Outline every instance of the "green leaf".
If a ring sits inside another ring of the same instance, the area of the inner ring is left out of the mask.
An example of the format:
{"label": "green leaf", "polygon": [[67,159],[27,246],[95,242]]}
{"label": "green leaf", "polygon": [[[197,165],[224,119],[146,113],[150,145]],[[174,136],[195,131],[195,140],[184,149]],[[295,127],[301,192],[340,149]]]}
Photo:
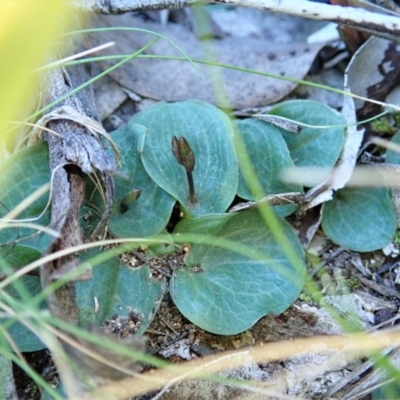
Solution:
{"label": "green leaf", "polygon": [[[7,329],[9,334],[18,347],[22,352],[35,351],[40,350],[46,347],[36,335],[24,325],[13,318],[1,318],[0,322],[3,327]],[[26,275],[14,281],[5,288],[5,292],[10,296],[24,304],[29,304],[31,299],[42,292],[41,282],[39,276],[34,276]],[[3,258],[0,263],[2,271],[8,273],[18,267],[24,266],[39,258],[42,253],[29,247],[20,246],[17,251],[9,253],[6,258],[6,263]],[[46,305],[44,301],[39,305],[39,309],[45,309]]]}
{"label": "green leaf", "polygon": [[11,360],[0,354],[0,398],[7,399],[14,399],[15,397],[13,394],[15,386],[14,382],[13,371],[13,364]]}
{"label": "green leaf", "polygon": [[396,231],[396,219],[389,192],[386,188],[362,189],[349,189],[345,188],[337,192],[333,200],[325,203],[323,212],[322,227],[325,233],[332,241],[349,250],[363,252],[374,251],[383,248],[392,241]]}
{"label": "green leaf", "polygon": [[[334,166],[341,152],[344,142],[344,127],[328,127],[323,129],[306,127],[302,127],[301,133],[297,135],[279,128],[287,144],[293,160],[296,166],[315,167],[321,167],[330,168]],[[272,109],[269,113],[296,121],[311,125],[320,126],[328,126],[345,125],[346,121],[337,111],[321,103],[310,100],[292,100],[282,103]]]}
{"label": "green leaf", "polygon": [[[135,115],[130,122],[142,124],[148,128],[149,132],[146,136],[142,156],[144,167],[154,181],[162,188],[178,200],[188,214],[195,216],[211,213],[224,212],[231,203],[236,193],[238,182],[238,173],[237,160],[231,139],[232,135],[231,123],[226,115],[215,107],[204,102],[195,100],[171,104],[160,103]],[[195,155],[195,166],[193,174],[196,202],[192,204],[189,198],[189,191],[187,175],[184,167],[178,163],[172,152],[171,144],[173,136],[184,137]]]}
{"label": "green leaf", "polygon": [[[147,129],[140,125],[129,123],[128,125],[111,133],[112,138],[121,153],[121,159],[122,169],[128,176],[117,175],[114,177],[115,187],[115,198],[113,206],[113,213],[108,224],[110,230],[116,237],[147,237],[160,233],[166,226],[170,217],[175,200],[167,193],[154,183],[146,171],[143,166],[138,148],[141,140]],[[141,190],[139,198],[131,202],[123,202],[135,188]]]}
{"label": "green leaf", "polygon": [[[264,195],[276,194],[290,192],[302,192],[302,186],[294,184],[288,184],[281,181],[280,176],[283,169],[287,168],[294,167],[289,151],[279,129],[271,124],[252,119],[237,121],[237,124],[245,144],[247,150],[251,158],[252,164],[264,191]],[[255,199],[248,188],[242,173],[239,177],[238,195],[244,199],[254,201]],[[290,215],[296,209],[295,205],[276,206],[274,209],[282,216]]]}
{"label": "green leaf", "polygon": [[150,259],[154,258],[155,257],[162,257],[174,253],[176,249],[171,236],[170,235],[167,231],[163,231],[162,234],[166,237],[166,241],[165,241],[158,243],[151,244],[146,246],[146,256]]}
{"label": "green leaf", "polygon": [[[176,271],[170,283],[171,297],[182,314],[192,322],[203,329],[216,334],[232,335],[242,332],[254,325],[262,316],[272,313],[278,314],[284,311],[297,299],[303,286],[306,268],[304,261],[295,266],[291,265],[281,248],[265,225],[261,216],[256,209],[235,214],[208,215],[179,223],[176,228],[176,233],[184,237],[185,232],[216,236],[214,244],[194,244],[185,261],[186,266]],[[280,219],[281,228],[297,255],[304,260],[303,250],[295,233],[286,221]],[[218,247],[218,238],[231,240],[237,244],[231,249]],[[245,254],[233,251],[240,245],[249,246],[252,250]],[[264,257],[261,258],[254,252],[262,252]]]}
{"label": "green leaf", "polygon": [[[26,148],[17,152],[8,158],[0,167],[0,218],[4,217],[7,213],[24,200],[36,190],[50,181],[50,173],[48,163],[48,152],[47,145],[43,143],[39,145]],[[43,251],[48,247],[50,240],[49,236],[45,234],[39,234],[32,236],[36,231],[32,229],[20,228],[9,228],[0,230],[0,244],[4,245],[0,248],[0,255],[9,253],[9,251],[18,251],[18,247],[15,246],[15,241],[19,240],[24,246],[28,246]],[[20,214],[16,219],[31,219],[39,216],[45,208],[48,200],[48,193],[42,196]],[[30,221],[43,226],[49,225],[50,215],[49,209],[44,216],[38,220]]]}
{"label": "green leaf", "polygon": [[[12,338],[21,352],[28,352],[40,350],[46,347],[46,346],[35,333],[26,327],[21,323],[16,321],[7,329],[9,334]],[[31,276],[26,276],[19,278],[20,282],[25,288],[26,291],[30,293],[31,297],[38,295],[42,292],[42,289],[39,277]],[[7,293],[19,299],[21,298],[16,293],[15,289],[7,289]],[[9,326],[8,323],[13,321],[10,319],[0,319],[2,326]],[[41,308],[45,309],[46,307],[45,303],[42,303]]]}
{"label": "green leaf", "polygon": [[[391,150],[388,149],[386,152],[386,158],[385,162],[391,164],[400,164],[400,153],[395,151]],[[392,137],[391,142],[392,143],[399,145],[400,145],[400,130],[398,131],[397,131],[395,135]]]}
{"label": "green leaf", "polygon": [[[143,333],[147,328],[152,320],[157,309],[157,305],[164,292],[164,288],[165,284],[152,278],[149,267],[145,265],[139,268],[131,268],[120,264],[119,260],[114,258],[93,268],[93,277],[87,281],[76,282],[76,301],[79,307],[79,319],[81,327],[90,324],[99,325],[109,318],[116,315],[120,318],[124,319],[133,315],[140,320],[140,328],[137,334]],[[90,257],[96,254],[94,251],[85,254],[84,259],[90,262]]]}
{"label": "green leaf", "polygon": [[[400,397],[400,386],[398,381],[389,381],[389,383],[386,383],[379,387],[378,387],[371,392],[371,399],[374,400],[382,400],[399,399]],[[389,376],[389,373],[386,374]]]}

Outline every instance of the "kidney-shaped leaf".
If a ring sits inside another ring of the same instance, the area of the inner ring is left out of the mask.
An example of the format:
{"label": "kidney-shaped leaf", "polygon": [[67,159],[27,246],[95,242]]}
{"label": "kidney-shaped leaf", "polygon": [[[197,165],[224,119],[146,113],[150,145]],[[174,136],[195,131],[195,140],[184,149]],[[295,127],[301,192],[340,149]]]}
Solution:
{"label": "kidney-shaped leaf", "polygon": [[[20,351],[25,352],[35,351],[40,350],[46,347],[37,335],[20,322],[15,322],[8,328],[8,333],[12,338],[16,344]],[[20,284],[22,284],[27,292],[32,297],[41,293],[42,289],[39,277],[29,276],[24,276],[20,278]],[[3,327],[8,326],[9,320],[0,319],[0,321]],[[11,295],[16,295],[15,289],[11,289],[6,291]],[[45,308],[44,302],[40,308]]]}
{"label": "kidney-shaped leaf", "polygon": [[[20,351],[27,352],[40,350],[46,347],[37,335],[20,322],[14,322],[7,318],[1,318],[0,322],[3,328],[7,328],[9,334]],[[31,304],[31,299],[42,292],[42,289],[39,277],[26,275],[13,282],[4,289],[6,293],[24,304]],[[6,260],[8,268],[13,269],[26,265],[40,257],[42,253],[30,247],[19,246],[17,251],[10,252],[3,258]],[[44,300],[39,306],[40,309],[47,308]],[[2,259],[1,268],[5,267],[5,263]]]}
{"label": "kidney-shaped leaf", "polygon": [[[145,125],[149,130],[144,142],[142,160],[146,170],[154,181],[177,200],[190,215],[197,216],[209,213],[224,212],[232,201],[236,193],[238,182],[238,175],[237,160],[231,139],[232,129],[229,119],[224,113],[215,107],[204,102],[195,100],[170,104],[160,103],[135,115],[130,122]],[[188,181],[185,169],[177,160],[172,153],[171,144],[173,136],[185,138],[194,154],[195,162],[193,177],[196,201],[190,202]]]}
{"label": "kidney-shaped leaf", "polygon": [[350,250],[362,252],[374,251],[383,248],[392,241],[396,231],[396,219],[389,192],[386,188],[362,189],[353,189],[345,188],[337,192],[333,200],[325,203],[323,212],[322,227],[326,235],[334,242]]}
{"label": "kidney-shaped leaf", "polygon": [[[252,119],[247,119],[236,122],[237,124],[250,157],[253,166],[266,195],[290,192],[302,192],[301,185],[284,183],[280,178],[282,170],[286,168],[294,167],[287,145],[278,128],[268,123]],[[242,173],[240,173],[239,178],[238,195],[247,200],[255,200],[250,191],[246,183]],[[295,205],[287,205],[274,207],[274,208],[281,216],[286,216],[292,213],[296,207]]]}
{"label": "kidney-shaped leaf", "polygon": [[[217,237],[214,244],[194,244],[185,261],[186,266],[176,271],[170,285],[171,297],[183,315],[201,328],[213,333],[227,335],[236,334],[249,328],[262,316],[272,313],[279,314],[289,307],[298,297],[303,285],[306,267],[302,248],[297,237],[288,223],[281,218],[280,223],[288,242],[297,256],[298,262],[295,266],[290,263],[282,249],[264,223],[257,209],[236,214],[209,215],[181,222],[175,230],[184,238],[185,233],[198,233]],[[217,247],[219,238],[233,241],[232,249]],[[234,250],[240,245],[248,246],[246,253],[239,253]]]}
{"label": "kidney-shaped leaf", "polygon": [[[114,177],[115,187],[115,197],[112,217],[110,218],[108,226],[113,234],[118,237],[145,237],[154,235],[160,233],[166,226],[170,217],[175,200],[167,193],[154,183],[146,171],[143,166],[138,148],[139,144],[146,132],[146,128],[140,125],[131,123],[126,126],[111,133],[112,139],[118,148],[121,154],[121,168],[128,176],[126,177],[118,175]],[[140,197],[134,201],[125,201],[125,205],[123,203],[134,189],[140,190]]]}
{"label": "kidney-shaped leaf", "polygon": [[[302,127],[301,133],[297,135],[293,134],[281,129],[282,134],[288,146],[292,158],[296,166],[315,167],[321,167],[330,168],[334,166],[341,152],[344,141],[344,127],[338,127],[314,128],[308,127]],[[268,113],[310,125],[321,126],[330,126],[345,125],[346,121],[337,111],[321,103],[310,100],[292,100],[279,104]]]}
{"label": "kidney-shaped leaf", "polygon": [[[30,195],[36,190],[50,181],[50,173],[48,163],[48,152],[47,145],[43,143],[39,145],[26,148],[17,152],[8,158],[0,167],[0,218],[4,217],[7,212],[11,210]],[[0,243],[4,246],[0,250],[0,254],[8,254],[10,251],[17,252],[19,247],[15,245],[15,241],[20,239],[19,243],[29,247],[34,248],[40,251],[44,251],[49,244],[49,237],[44,234],[39,234],[32,236],[36,231],[32,229],[20,228],[9,228],[0,230]],[[16,219],[31,219],[39,216],[45,208],[48,200],[48,194],[45,194],[24,210]],[[44,226],[48,225],[49,221],[49,210],[45,214],[40,220],[31,220],[31,222]],[[7,242],[12,244],[4,247]]]}
{"label": "kidney-shaped leaf", "polygon": [[[93,268],[93,276],[90,280],[77,282],[75,283],[76,291],[76,301],[79,308],[79,319],[82,326],[93,324],[99,325],[107,319],[115,315],[122,319],[133,317],[140,321],[140,327],[137,334],[143,333],[151,322],[158,307],[159,301],[164,292],[164,283],[152,278],[149,267],[145,265],[138,268],[131,268],[120,264],[119,260],[114,258]],[[90,257],[96,254],[93,252],[88,252],[83,258],[90,262]]]}

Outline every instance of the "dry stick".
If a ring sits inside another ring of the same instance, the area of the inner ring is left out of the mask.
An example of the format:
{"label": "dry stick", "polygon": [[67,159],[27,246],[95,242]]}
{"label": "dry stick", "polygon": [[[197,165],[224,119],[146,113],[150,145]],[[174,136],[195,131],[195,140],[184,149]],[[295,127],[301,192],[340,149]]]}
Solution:
{"label": "dry stick", "polygon": [[[43,135],[49,146],[49,162],[52,173],[51,226],[61,235],[57,240],[53,239],[51,245],[46,252],[48,255],[83,243],[83,236],[79,227],[79,214],[84,198],[85,185],[82,175],[97,171],[101,174],[104,187],[107,194],[106,210],[101,219],[101,223],[96,229],[100,231],[111,213],[112,198],[114,186],[110,175],[115,168],[113,161],[103,148],[96,133],[92,131],[94,123],[101,129],[96,117],[93,94],[87,89],[67,98],[55,108],[51,109],[42,119],[44,126],[59,133],[58,137],[45,131]],[[85,68],[79,68],[72,71],[62,68],[46,71],[42,85],[45,103],[50,105],[87,79]],[[79,310],[75,300],[74,284],[69,282],[47,297],[47,301],[50,312],[55,316],[73,324],[77,323]],[[44,290],[53,283],[54,277],[61,276],[66,269],[72,269],[79,265],[79,259],[73,254],[51,262],[42,262],[40,273],[42,286]],[[71,381],[72,371],[64,362],[57,349],[52,348],[55,358],[63,378],[67,383]],[[76,389],[74,384],[64,385],[70,394],[74,394]],[[70,166],[71,162],[77,166]]]}
{"label": "dry stick", "polygon": [[199,1],[189,0],[79,0],[74,0],[75,7],[83,11],[107,14],[120,14],[126,12],[138,10],[156,10],[181,8],[189,6],[204,4],[227,4],[262,9],[274,12],[279,12],[291,15],[304,17],[312,19],[329,21],[348,26],[393,40],[399,40],[400,34],[400,18],[393,16],[376,13],[359,8],[335,6],[296,0],[201,0]]}
{"label": "dry stick", "polygon": [[221,355],[214,355],[172,366],[170,368],[144,374],[135,378],[131,378],[105,386],[78,399],[91,400],[105,398],[122,399],[136,395],[141,395],[152,390],[160,388],[167,385],[202,376],[209,376],[220,371],[239,367],[250,360],[255,363],[278,361],[289,358],[330,350],[351,352],[355,357],[374,353],[398,342],[399,332],[395,330],[388,330],[370,334],[356,334],[345,336],[319,336],[308,338],[296,339],[291,342],[268,343],[249,348],[226,352]]}

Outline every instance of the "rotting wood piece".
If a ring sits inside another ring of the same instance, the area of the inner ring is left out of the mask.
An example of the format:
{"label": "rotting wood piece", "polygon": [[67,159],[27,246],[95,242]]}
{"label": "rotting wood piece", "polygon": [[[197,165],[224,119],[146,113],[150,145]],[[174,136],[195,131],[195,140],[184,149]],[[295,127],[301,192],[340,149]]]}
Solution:
{"label": "rotting wood piece", "polygon": [[[51,113],[60,109],[67,110],[74,110],[75,118],[63,118],[61,112],[59,119],[51,119],[43,125],[58,134],[43,132],[43,139],[48,143],[50,168],[53,175],[52,186],[51,213],[51,227],[61,234],[60,238],[54,239],[48,250],[47,254],[79,245],[84,242],[83,234],[79,224],[79,214],[83,203],[85,188],[84,175],[96,172],[100,177],[106,198],[105,211],[98,225],[89,239],[96,236],[104,227],[111,212],[114,189],[112,175],[115,169],[115,163],[111,156],[106,153],[98,137],[94,136],[84,123],[76,120],[76,115],[82,115],[82,121],[89,120],[97,121],[93,99],[88,90],[84,90],[68,97],[49,111]],[[43,82],[44,101],[46,105],[54,102],[81,84],[85,79],[83,67],[79,66],[70,73],[63,69],[56,69],[47,73]],[[77,326],[79,310],[75,300],[75,293],[74,282],[69,282],[47,297],[47,302],[52,315]],[[80,265],[80,259],[74,254],[42,265],[40,273],[43,289],[53,282]],[[85,279],[90,277],[90,270],[86,270],[75,279]],[[63,346],[71,358],[75,358],[65,342]]]}

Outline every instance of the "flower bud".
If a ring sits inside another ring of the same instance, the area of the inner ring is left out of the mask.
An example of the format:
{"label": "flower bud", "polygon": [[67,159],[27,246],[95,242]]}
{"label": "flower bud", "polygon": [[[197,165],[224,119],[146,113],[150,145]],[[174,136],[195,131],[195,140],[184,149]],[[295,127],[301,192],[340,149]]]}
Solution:
{"label": "flower bud", "polygon": [[141,193],[141,189],[139,188],[135,188],[128,192],[126,196],[123,199],[121,203],[125,205],[127,205],[134,202],[135,201],[140,198]]}
{"label": "flower bud", "polygon": [[195,158],[194,154],[189,145],[187,141],[183,136],[179,137],[173,136],[172,141],[172,152],[179,164],[183,165],[187,172],[193,172],[195,164]]}

